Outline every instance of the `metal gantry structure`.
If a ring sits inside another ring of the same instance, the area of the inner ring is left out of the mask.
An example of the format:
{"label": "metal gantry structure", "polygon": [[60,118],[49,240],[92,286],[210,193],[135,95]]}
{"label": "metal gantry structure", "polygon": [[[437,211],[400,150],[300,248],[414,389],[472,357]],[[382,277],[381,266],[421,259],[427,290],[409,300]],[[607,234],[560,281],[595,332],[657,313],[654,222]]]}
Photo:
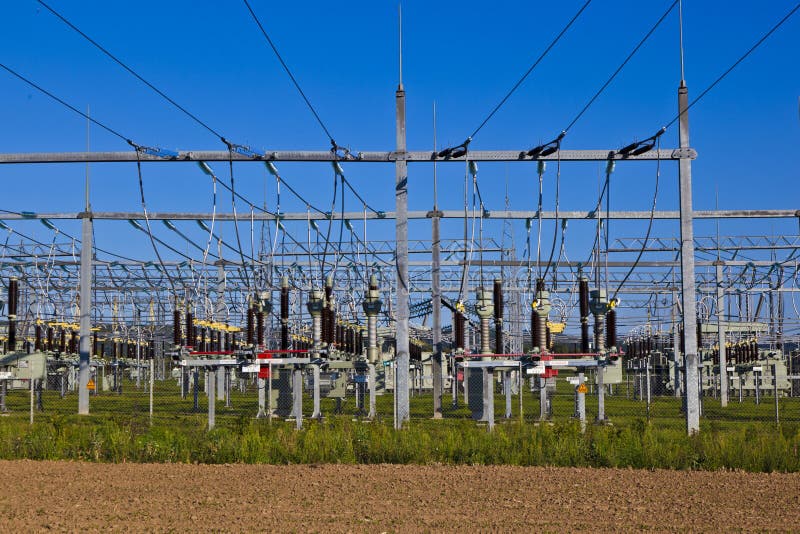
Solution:
{"label": "metal gantry structure", "polygon": [[[185,150],[170,152],[131,144],[134,150],[114,152],[0,153],[0,165],[155,163],[165,165],[215,162],[264,165],[277,176],[274,165],[285,162],[329,162],[345,188],[342,164],[394,165],[394,210],[347,211],[249,212],[244,221],[264,223],[285,237],[289,225],[305,226],[309,237],[246,256],[239,241],[240,214],[209,212],[152,212],[142,211],[93,211],[87,178],[85,203],[81,212],[38,213],[6,211],[0,218],[10,237],[15,231],[5,223],[35,220],[56,231],[52,243],[39,242],[19,233],[19,244],[7,240],[0,263],[0,278],[20,280],[24,309],[13,314],[25,338],[41,319],[78,325],[79,380],[78,414],[89,414],[89,384],[93,329],[102,326],[107,332],[148,329],[151,338],[167,338],[170,315],[185,313],[235,327],[253,323],[252,302],[258,299],[272,335],[266,345],[284,348],[288,330],[312,338],[310,354],[323,355],[325,341],[319,337],[323,298],[332,311],[357,323],[367,314],[371,331],[379,320],[394,336],[394,425],[399,429],[410,417],[411,337],[425,337],[432,347],[433,418],[442,417],[444,353],[465,345],[465,319],[480,333],[480,353],[474,367],[505,370],[505,363],[491,364],[492,356],[520,355],[530,345],[539,358],[546,350],[543,327],[551,313],[565,324],[579,304],[579,285],[592,278],[595,339],[592,349],[600,362],[606,357],[605,328],[615,329],[617,322],[604,323],[607,313],[620,314],[620,325],[634,331],[644,324],[672,332],[675,351],[681,332],[696,332],[698,322],[717,322],[720,368],[726,367],[724,322],[732,318],[752,322],[767,316],[770,343],[780,345],[786,341],[786,303],[799,291],[800,236],[694,237],[695,220],[752,219],[800,220],[800,210],[692,210],[692,161],[698,156],[689,143],[689,91],[682,79],[677,92],[678,147],[664,150],[657,142],[661,134],[621,149],[569,150],[560,147],[566,130],[553,142],[530,150],[469,150],[470,137],[460,146],[439,151],[408,151],[406,143],[406,99],[401,63],[399,83],[395,91],[395,150],[351,153],[334,144],[330,151],[256,150],[226,142],[228,150]],[[430,211],[409,210],[410,165],[458,165],[467,167],[477,185],[476,163],[495,162],[539,167],[540,179],[544,163],[591,162],[634,165],[643,161],[678,164],[679,210],[615,211],[598,209],[577,211],[513,210],[476,210],[441,209],[436,196]],[[596,224],[597,236],[589,261],[547,260],[518,257],[512,225],[518,221],[553,221],[556,226],[574,220]],[[94,224],[125,220],[149,236],[159,261],[129,258],[94,247]],[[333,245],[329,238],[311,243],[311,230],[319,221],[347,223],[353,221],[394,223],[394,240],[359,239]],[[690,434],[700,430],[700,348],[696,336],[686,335],[682,343],[686,428]],[[681,235],[622,238],[603,248],[600,231],[610,220],[678,221]],[[157,251],[170,245],[155,237],[150,224],[158,221],[204,253],[202,260],[161,258]],[[468,218],[504,223],[502,236],[467,238],[466,223]],[[177,221],[197,221],[207,232],[217,251],[192,243],[178,228]],[[59,242],[55,223],[80,219],[81,237]],[[465,237],[441,239],[440,224],[450,219],[464,221]],[[410,236],[409,221],[431,221],[431,240]],[[235,227],[237,244],[233,246],[212,232],[214,222]],[[496,350],[490,351],[488,324],[494,308]],[[443,327],[442,307],[452,309],[452,328]],[[281,312],[267,304],[281,291]],[[590,315],[580,302],[584,332]],[[727,375],[723,374],[723,404],[727,403]],[[380,300],[387,305],[370,308],[362,303]],[[532,305],[530,324],[526,311]]]}

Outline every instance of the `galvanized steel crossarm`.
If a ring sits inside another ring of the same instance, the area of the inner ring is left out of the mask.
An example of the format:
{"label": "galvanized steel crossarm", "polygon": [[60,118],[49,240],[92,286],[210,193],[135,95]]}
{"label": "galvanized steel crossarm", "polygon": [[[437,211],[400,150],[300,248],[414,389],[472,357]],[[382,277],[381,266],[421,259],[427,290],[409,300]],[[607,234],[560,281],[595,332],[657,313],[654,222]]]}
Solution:
{"label": "galvanized steel crossarm", "polygon": [[[759,210],[700,210],[693,212],[693,218],[700,219],[800,218],[800,210],[790,209],[763,209]],[[366,219],[370,220],[395,219],[395,211],[375,213],[358,211],[360,212],[332,212],[328,214],[301,212],[280,213],[280,221],[334,220],[345,219],[354,221]],[[83,212],[65,212],[33,213],[0,213],[0,220],[36,220],[41,219],[64,220],[84,218]],[[213,214],[204,212],[154,212],[147,215],[150,220],[211,220]],[[495,210],[483,213],[483,219],[536,219],[540,215],[534,210]],[[145,220],[142,212],[98,212],[91,212],[91,218],[97,220]],[[607,214],[601,213],[602,219],[649,219],[650,211],[612,211]],[[597,218],[597,213],[593,211],[576,210],[558,212],[558,219],[580,220],[585,219],[592,220]],[[463,219],[463,210],[439,210],[437,214],[441,218]],[[676,210],[655,211],[654,219],[678,219],[680,213]],[[248,219],[259,221],[265,220],[274,221],[277,215],[269,213],[253,213],[246,215]],[[432,218],[433,214],[429,211],[415,210],[408,212],[408,219],[421,219]],[[214,216],[216,221],[234,221],[233,213],[216,213]],[[555,211],[542,211],[542,219],[551,220],[556,218]],[[792,248],[796,245],[788,245],[783,248]]]}
{"label": "galvanized steel crossarm", "polygon": [[475,161],[552,161],[559,160],[563,161],[650,160],[678,160],[682,157],[695,159],[697,154],[692,148],[683,152],[679,149],[653,150],[637,156],[625,156],[613,150],[565,150],[543,157],[532,159],[521,155],[523,150],[471,151],[459,158],[438,158],[432,151],[386,152],[360,152],[351,158],[343,159],[330,151],[266,151],[263,157],[249,157],[238,153],[226,151],[178,151],[177,157],[165,158],[136,152],[131,150],[114,152],[55,152],[9,153],[0,154],[0,164],[29,163],[75,163],[134,162],[138,160],[150,162],[226,162],[232,159],[236,161],[311,162],[329,162],[333,161],[386,163],[399,161],[416,162],[455,162],[468,160]]}

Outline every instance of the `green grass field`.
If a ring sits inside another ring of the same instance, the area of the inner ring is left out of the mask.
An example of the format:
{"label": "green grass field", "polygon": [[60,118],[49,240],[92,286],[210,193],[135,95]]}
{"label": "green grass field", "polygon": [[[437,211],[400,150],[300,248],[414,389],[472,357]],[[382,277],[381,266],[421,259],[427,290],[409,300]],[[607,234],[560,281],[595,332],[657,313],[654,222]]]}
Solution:
{"label": "green grass field", "polygon": [[[685,424],[681,406],[681,400],[672,396],[653,396],[649,409],[644,401],[631,399],[624,383],[615,387],[615,394],[605,396],[606,419],[615,426],[625,426],[643,419],[658,428],[683,429]],[[745,397],[741,404],[736,397],[731,399],[728,408],[722,409],[717,399],[706,396],[703,400],[703,420],[724,427],[734,427],[748,422],[775,423],[775,405],[773,396],[765,396],[757,406],[753,397]],[[93,415],[122,417],[149,414],[149,392],[146,384],[137,389],[134,381],[124,380],[121,394],[109,391],[100,392],[90,397],[90,408]],[[204,391],[199,392],[198,409],[194,410],[193,396],[191,392],[183,399],[174,380],[155,381],[154,398],[154,415],[156,419],[178,417],[205,418],[208,408],[208,401]],[[254,416],[257,412],[257,393],[254,384],[249,383],[244,393],[235,387],[231,387],[229,407],[223,400],[216,403],[217,425],[225,426],[227,421]],[[45,415],[71,415],[77,412],[77,393],[69,392],[63,399],[56,391],[44,391],[42,395],[43,411],[34,412],[35,419]],[[559,379],[556,393],[552,398],[552,422],[562,422],[572,420],[575,409],[573,387],[565,381]],[[539,395],[523,388],[521,410],[519,396],[513,394],[511,404],[512,421],[536,422],[540,418]],[[411,395],[411,418],[427,425],[433,414],[433,396],[429,393]],[[28,417],[30,406],[30,392],[23,390],[13,390],[8,393],[6,404],[13,416]],[[780,421],[786,423],[800,423],[800,398],[780,397],[779,402]],[[443,415],[445,419],[470,419],[470,411],[460,396],[455,407],[448,391],[442,399]],[[393,395],[389,392],[376,398],[378,420],[393,420]],[[505,398],[499,389],[495,393],[495,420],[499,424],[505,421]],[[349,394],[341,405],[341,415],[358,416],[355,397]],[[597,415],[597,396],[592,394],[586,394],[587,421],[593,422]],[[321,409],[324,416],[337,415],[335,399],[322,397]],[[303,404],[306,417],[312,414],[312,400],[310,394],[305,394]],[[288,389],[284,391],[288,403],[290,393]]]}
{"label": "green grass field", "polygon": [[[216,402],[217,428],[207,430],[207,399],[201,390],[198,411],[194,412],[191,394],[182,399],[174,381],[155,382],[153,421],[149,417],[149,392],[126,381],[122,394],[103,392],[91,398],[91,416],[76,416],[77,396],[73,391],[63,399],[55,392],[43,392],[44,411],[34,411],[34,425],[28,424],[30,395],[28,391],[10,391],[7,398],[8,413],[0,417],[0,458],[63,459],[98,461],[249,463],[414,463],[600,466],[688,469],[742,469],[754,471],[800,471],[800,426],[797,415],[800,399],[780,399],[783,416],[780,425],[774,423],[774,400],[769,396],[757,407],[751,398],[722,410],[715,399],[706,398],[700,435],[686,436],[679,398],[655,397],[648,416],[644,402],[618,395],[606,396],[607,424],[591,424],[596,412],[596,397],[587,394],[587,415],[590,423],[584,432],[572,417],[574,407],[571,387],[563,381],[553,399],[553,419],[540,423],[538,396],[524,390],[520,418],[518,396],[513,397],[511,419],[504,419],[505,401],[500,393],[495,394],[496,427],[491,433],[481,424],[471,420],[469,410],[462,403],[452,408],[449,396],[444,399],[444,419],[432,420],[432,396],[423,394],[411,397],[412,419],[401,432],[392,428],[392,395],[378,396],[378,419],[370,422],[356,417],[355,400],[350,396],[343,402],[341,414],[336,416],[334,399],[322,399],[323,421],[305,420],[303,430],[295,430],[294,423],[276,419],[256,419],[257,392],[232,390],[230,408],[222,401]],[[303,399],[306,416],[311,414],[311,398]]]}

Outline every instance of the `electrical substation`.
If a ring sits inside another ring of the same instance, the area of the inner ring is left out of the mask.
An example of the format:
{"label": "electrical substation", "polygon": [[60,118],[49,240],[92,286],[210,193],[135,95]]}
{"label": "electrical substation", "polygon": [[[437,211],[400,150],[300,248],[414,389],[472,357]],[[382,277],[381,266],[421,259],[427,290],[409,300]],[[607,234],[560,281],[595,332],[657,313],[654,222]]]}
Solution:
{"label": "electrical substation", "polygon": [[[342,414],[364,421],[391,420],[397,429],[413,418],[470,418],[490,429],[501,420],[574,418],[582,423],[613,424],[623,406],[652,406],[659,400],[694,434],[709,410],[719,418],[751,405],[783,405],[788,418],[800,416],[800,323],[794,298],[800,289],[800,235],[695,235],[695,226],[756,220],[796,230],[800,209],[692,209],[692,164],[701,154],[690,144],[690,111],[723,76],[692,100],[684,79],[676,79],[673,118],[630,145],[585,149],[571,146],[569,132],[659,25],[680,7],[676,0],[572,120],[538,145],[499,150],[477,150],[478,133],[506,99],[459,145],[410,151],[406,145],[406,98],[401,64],[394,99],[396,145],[381,151],[358,151],[336,143],[282,58],[280,62],[331,142],[329,150],[264,149],[231,140],[164,92],[43,2],[45,8],[217,139],[216,147],[169,150],[138,142],[101,117],[83,111],[50,88],[3,64],[7,80],[43,94],[120,144],[119,151],[0,152],[0,168],[25,167],[43,173],[72,166],[86,169],[86,179],[69,185],[84,190],[84,202],[57,212],[23,211],[16,207],[34,204],[6,198],[0,220],[3,319],[0,323],[0,412],[70,406],[68,412],[89,415],[107,399],[149,404],[150,414],[194,414],[211,428],[226,414],[303,424]],[[210,201],[192,211],[153,210],[147,187],[177,167],[190,167],[195,187]],[[107,165],[135,184],[142,209],[93,205],[91,173]],[[623,187],[614,177],[630,167],[655,186],[653,196],[635,207],[612,204],[611,196]],[[485,205],[482,193],[500,186],[506,168],[520,169],[539,196],[506,193],[503,205]],[[601,168],[597,189],[583,193],[580,206],[561,207],[571,168]],[[394,202],[374,204],[354,177],[365,167],[394,177],[380,182]],[[125,238],[99,240],[122,227],[148,254],[129,253]],[[677,191],[677,210],[656,207],[659,190]],[[423,190],[434,202],[426,209],[409,208],[409,199]],[[588,6],[587,1],[538,60],[543,58]],[[262,194],[243,185],[255,175],[264,183]],[[251,8],[250,13],[277,55],[277,50]],[[304,183],[326,192],[310,196]]]}

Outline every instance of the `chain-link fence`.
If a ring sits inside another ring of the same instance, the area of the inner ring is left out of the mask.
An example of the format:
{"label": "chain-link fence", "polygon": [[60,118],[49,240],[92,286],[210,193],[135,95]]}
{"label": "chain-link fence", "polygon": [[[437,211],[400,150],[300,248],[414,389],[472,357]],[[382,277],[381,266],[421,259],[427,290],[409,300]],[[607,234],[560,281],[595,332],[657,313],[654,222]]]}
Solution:
{"label": "chain-link fence", "polygon": [[[168,423],[176,418],[189,419],[200,425],[228,425],[245,420],[288,421],[298,426],[317,418],[344,417],[356,420],[393,422],[395,418],[395,370],[391,360],[372,366],[365,363],[347,361],[289,364],[267,360],[244,365],[235,360],[213,360],[201,365],[187,365],[160,354],[153,359],[93,361],[89,386],[91,414],[109,416],[119,420],[151,418]],[[685,391],[680,370],[656,358],[622,362],[604,368],[601,386],[597,366],[584,369],[548,367],[548,373],[537,373],[519,362],[460,362],[443,360],[441,403],[435,404],[430,361],[413,361],[410,370],[410,415],[413,423],[436,424],[437,420],[472,420],[479,424],[501,424],[505,421],[562,421],[583,419],[589,424],[601,420],[618,426],[645,419],[654,425],[681,428],[685,426]],[[790,368],[772,365],[727,368],[727,385],[717,371],[701,370],[699,382],[701,419],[729,425],[750,422],[800,422],[800,376],[790,374]],[[37,360],[35,356],[18,361],[14,372],[4,371],[0,378],[0,412],[22,417],[76,414],[78,402],[78,368],[72,361],[52,359]]]}

